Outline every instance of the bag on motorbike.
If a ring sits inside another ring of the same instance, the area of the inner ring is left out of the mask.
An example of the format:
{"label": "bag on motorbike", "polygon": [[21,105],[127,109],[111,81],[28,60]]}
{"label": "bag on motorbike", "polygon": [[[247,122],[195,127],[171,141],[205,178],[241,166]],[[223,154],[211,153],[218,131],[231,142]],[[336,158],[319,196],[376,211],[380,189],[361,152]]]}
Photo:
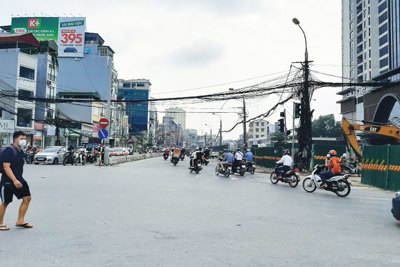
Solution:
{"label": "bag on motorbike", "polygon": [[12,146],[8,147],[0,148],[0,173],[4,173],[4,170],[3,165],[5,153],[7,149],[11,149],[13,152],[13,158],[15,159],[17,155],[17,151],[16,151],[15,147]]}

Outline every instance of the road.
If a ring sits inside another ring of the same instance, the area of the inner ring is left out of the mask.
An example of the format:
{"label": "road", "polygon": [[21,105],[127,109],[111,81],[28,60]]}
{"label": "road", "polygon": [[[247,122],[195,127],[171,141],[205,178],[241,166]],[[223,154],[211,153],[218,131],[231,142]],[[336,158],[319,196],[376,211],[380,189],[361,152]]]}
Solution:
{"label": "road", "polygon": [[29,181],[33,199],[26,220],[34,225],[34,229],[15,229],[14,225],[18,208],[17,201],[11,202],[4,222],[13,228],[7,232],[0,232],[0,265],[5,266],[400,266],[400,224],[393,219],[390,213],[392,193],[354,188],[349,197],[342,199],[331,193],[318,190],[312,194],[305,193],[300,184],[295,190],[284,184],[272,185],[265,174],[238,176],[227,178],[214,176],[214,166],[208,166],[198,175],[189,173],[187,160],[175,166],[159,157],[110,167],[82,166],[25,166],[25,177]]}

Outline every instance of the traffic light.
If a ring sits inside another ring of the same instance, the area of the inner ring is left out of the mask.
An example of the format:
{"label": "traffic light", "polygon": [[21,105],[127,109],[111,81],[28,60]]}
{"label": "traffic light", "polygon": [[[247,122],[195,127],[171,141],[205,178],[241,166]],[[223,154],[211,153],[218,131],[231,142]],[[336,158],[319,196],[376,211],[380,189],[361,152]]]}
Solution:
{"label": "traffic light", "polygon": [[279,124],[279,131],[283,133],[284,131],[285,133],[285,126],[284,119],[280,119],[278,120]]}
{"label": "traffic light", "polygon": [[295,110],[294,115],[295,113],[295,118],[300,118],[301,112],[301,103],[295,103]]}
{"label": "traffic light", "polygon": [[280,113],[280,117],[285,117],[285,111],[281,112]]}

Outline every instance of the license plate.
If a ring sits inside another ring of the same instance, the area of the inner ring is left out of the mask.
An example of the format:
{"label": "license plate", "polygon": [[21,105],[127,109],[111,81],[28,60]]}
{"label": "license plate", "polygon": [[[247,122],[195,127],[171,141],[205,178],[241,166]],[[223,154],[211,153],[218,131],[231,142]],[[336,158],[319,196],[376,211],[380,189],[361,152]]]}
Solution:
{"label": "license plate", "polygon": [[46,159],[44,158],[36,158],[36,160],[40,161],[44,161]]}

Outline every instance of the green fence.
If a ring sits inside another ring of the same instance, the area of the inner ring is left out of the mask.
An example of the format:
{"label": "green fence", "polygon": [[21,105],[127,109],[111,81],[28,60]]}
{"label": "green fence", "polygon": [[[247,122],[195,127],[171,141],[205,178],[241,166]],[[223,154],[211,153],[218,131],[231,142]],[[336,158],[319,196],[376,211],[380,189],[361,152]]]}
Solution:
{"label": "green fence", "polygon": [[393,191],[400,190],[400,146],[395,146],[388,145],[384,146],[363,146],[363,160],[361,165],[362,169],[362,183]]}

